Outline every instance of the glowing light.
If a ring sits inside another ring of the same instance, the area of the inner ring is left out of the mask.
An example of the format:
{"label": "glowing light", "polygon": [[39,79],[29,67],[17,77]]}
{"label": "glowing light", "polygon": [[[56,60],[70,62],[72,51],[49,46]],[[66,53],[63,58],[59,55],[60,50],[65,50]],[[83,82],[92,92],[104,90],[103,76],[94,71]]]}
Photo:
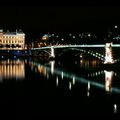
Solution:
{"label": "glowing light", "polygon": [[116,26],[115,24],[114,28],[118,28],[117,24]]}
{"label": "glowing light", "polygon": [[55,61],[51,61],[50,64],[51,62],[51,73],[53,74],[54,73],[54,69]]}
{"label": "glowing light", "polygon": [[25,75],[25,65],[23,61],[21,61],[18,63],[15,62],[17,61],[11,60],[12,61],[8,60],[6,61],[2,61],[1,60],[2,64],[0,64],[0,73],[1,79],[6,78],[10,79],[11,78],[24,79]]}
{"label": "glowing light", "polygon": [[87,92],[87,96],[89,97],[90,96],[90,92],[88,90]]}
{"label": "glowing light", "polygon": [[61,74],[62,80],[63,78],[63,71]]}
{"label": "glowing light", "polygon": [[69,88],[71,91],[71,82],[69,82]]}
{"label": "glowing light", "polygon": [[80,60],[80,64],[81,63],[84,61]]}
{"label": "glowing light", "polygon": [[51,35],[54,36],[54,34]]}
{"label": "glowing light", "polygon": [[97,71],[96,73],[96,77],[98,75]]}
{"label": "glowing light", "polygon": [[80,55],[80,58],[82,58],[82,55]]}
{"label": "glowing light", "polygon": [[88,82],[88,90],[90,90],[90,82]]}
{"label": "glowing light", "polygon": [[42,40],[48,40],[49,38],[50,37],[46,34],[45,33],[42,37]]}
{"label": "glowing light", "polygon": [[112,53],[112,46],[111,48],[112,44],[110,43],[106,43],[105,50],[105,59],[104,64],[110,63],[110,64],[114,63]]}
{"label": "glowing light", "polygon": [[73,76],[73,86],[75,83],[75,76]]}
{"label": "glowing light", "polygon": [[72,37],[75,38],[75,36]]}
{"label": "glowing light", "polygon": [[56,86],[58,86],[58,77],[56,77]]}
{"label": "glowing light", "polygon": [[92,36],[90,35],[92,34],[88,34],[88,37]]}
{"label": "glowing light", "polygon": [[114,113],[117,113],[117,106],[118,105],[114,104]]}
{"label": "glowing light", "polygon": [[16,56],[13,57],[16,58]]}
{"label": "glowing light", "polygon": [[110,92],[112,87],[111,86],[112,82],[113,72],[111,71],[104,71],[105,73],[105,90],[108,92]]}

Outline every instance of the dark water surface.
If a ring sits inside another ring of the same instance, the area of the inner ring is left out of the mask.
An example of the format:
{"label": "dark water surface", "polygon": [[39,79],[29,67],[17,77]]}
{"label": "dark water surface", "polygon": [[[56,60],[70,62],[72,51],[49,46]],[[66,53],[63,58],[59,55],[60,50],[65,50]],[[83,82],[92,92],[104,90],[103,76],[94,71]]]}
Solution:
{"label": "dark water surface", "polygon": [[49,61],[41,60],[41,58],[30,58],[20,59],[1,59],[0,62],[0,107],[2,111],[1,115],[8,116],[15,116],[16,114],[16,119],[33,119],[36,117],[46,117],[51,116],[56,118],[61,117],[65,117],[65,116],[69,118],[73,116],[79,118],[84,117],[82,118],[91,117],[97,119],[98,116],[102,118],[107,117],[119,118],[120,110],[120,72],[116,69],[107,70],[102,68],[98,60],[92,59],[93,60],[82,59],[79,61],[72,61],[68,60],[67,62],[63,60],[64,61]]}

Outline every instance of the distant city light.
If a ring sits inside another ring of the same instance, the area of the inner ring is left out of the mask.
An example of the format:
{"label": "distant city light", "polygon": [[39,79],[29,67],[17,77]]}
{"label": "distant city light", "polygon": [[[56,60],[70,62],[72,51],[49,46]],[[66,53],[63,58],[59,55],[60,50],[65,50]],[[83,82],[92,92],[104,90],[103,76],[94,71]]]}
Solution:
{"label": "distant city light", "polygon": [[118,26],[116,25],[113,27],[118,28]]}
{"label": "distant city light", "polygon": [[88,38],[89,37],[92,35],[88,34]]}
{"label": "distant city light", "polygon": [[42,38],[42,40],[48,40],[49,36],[46,34],[44,34]]}
{"label": "distant city light", "polygon": [[54,36],[54,34],[51,35]]}
{"label": "distant city light", "polygon": [[72,37],[75,38],[75,36]]}

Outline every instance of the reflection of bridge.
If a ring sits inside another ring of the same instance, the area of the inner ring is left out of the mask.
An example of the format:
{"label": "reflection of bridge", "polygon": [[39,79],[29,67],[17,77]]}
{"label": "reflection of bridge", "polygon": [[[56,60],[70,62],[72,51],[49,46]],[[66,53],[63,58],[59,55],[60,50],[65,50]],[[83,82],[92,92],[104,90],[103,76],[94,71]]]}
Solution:
{"label": "reflection of bridge", "polygon": [[[86,53],[97,58],[103,62],[106,63],[113,63],[112,56],[112,47],[118,47],[119,49],[120,45],[120,44],[113,44],[112,46],[111,42],[109,47],[107,42],[106,45],[102,44],[98,45],[63,45],[55,46],[57,45],[51,46],[49,46],[37,48],[31,48],[32,52],[35,56],[37,53],[39,57],[39,52],[42,51],[43,51],[49,55],[49,57],[55,58],[56,54],[55,56],[55,49],[61,49],[59,48],[63,49],[67,49],[65,48],[69,49],[67,48],[74,50],[78,50],[80,52]],[[90,48],[98,48],[96,49],[101,48],[105,48],[104,52],[105,50],[104,54],[99,53],[99,50],[98,52],[96,51],[91,51]],[[114,61],[116,61],[115,59]]]}
{"label": "reflection of bridge", "polygon": [[[89,96],[90,92],[89,94],[90,90],[90,86],[94,86],[101,89],[105,89],[106,92],[111,92],[120,93],[120,89],[116,87],[113,87],[111,86],[112,82],[112,76],[113,72],[109,71],[110,72],[106,71],[103,71],[102,74],[104,74],[105,74],[105,84],[104,82],[102,83],[98,81],[94,81],[89,79],[90,78],[84,78],[86,77],[79,76],[74,73],[68,72],[64,70],[59,68],[55,68],[55,61],[50,61],[50,66],[46,65],[43,65],[37,62],[32,62],[30,63],[32,67],[33,69],[33,67],[37,68],[40,73],[44,74],[45,77],[49,79],[50,74],[54,75],[55,77],[56,75],[56,83],[57,87],[59,85],[59,81],[60,79],[65,80],[63,79],[68,79],[70,80],[68,86],[68,87],[71,91],[72,87],[73,86],[74,86],[77,81],[83,83],[83,84],[87,84],[88,87],[87,92],[87,96]],[[100,75],[102,73],[98,74],[96,75]]]}

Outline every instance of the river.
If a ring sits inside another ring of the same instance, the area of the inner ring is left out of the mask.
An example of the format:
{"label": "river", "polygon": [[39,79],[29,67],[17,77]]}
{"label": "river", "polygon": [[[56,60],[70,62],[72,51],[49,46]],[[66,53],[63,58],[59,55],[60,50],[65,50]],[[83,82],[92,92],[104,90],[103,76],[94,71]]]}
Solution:
{"label": "river", "polygon": [[11,108],[15,108],[14,109],[16,113],[16,117],[22,119],[23,116],[30,119],[36,116],[77,116],[83,117],[90,116],[102,116],[100,117],[106,116],[110,117],[111,116],[118,117],[120,112],[120,72],[114,69],[107,70],[107,69],[101,67],[101,63],[95,59],[82,59],[74,61],[69,60],[67,61],[51,60],[46,60],[42,58],[23,58],[5,59],[5,58],[0,60],[0,97],[1,97],[0,101],[1,109],[3,109],[3,113],[7,112],[12,116]]}

